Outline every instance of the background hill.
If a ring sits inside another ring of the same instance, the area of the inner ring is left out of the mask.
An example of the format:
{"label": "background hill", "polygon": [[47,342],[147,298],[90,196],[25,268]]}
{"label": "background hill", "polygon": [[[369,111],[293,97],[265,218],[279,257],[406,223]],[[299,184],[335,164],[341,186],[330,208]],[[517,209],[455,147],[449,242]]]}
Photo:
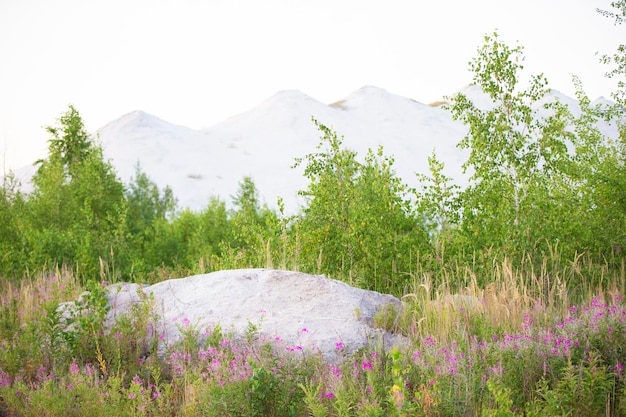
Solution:
{"label": "background hill", "polygon": [[[206,129],[196,130],[173,124],[141,111],[134,111],[110,122],[96,132],[103,146],[105,157],[110,159],[123,182],[128,183],[134,175],[136,164],[160,187],[170,186],[178,200],[179,208],[203,209],[213,195],[229,202],[237,190],[239,182],[244,176],[251,176],[259,191],[262,202],[275,209],[278,196],[283,197],[287,212],[295,212],[304,203],[296,193],[308,186],[300,168],[292,168],[294,159],[315,151],[320,135],[311,119],[315,118],[344,137],[344,146],[357,152],[362,159],[369,148],[376,150],[379,145],[384,146],[384,153],[395,158],[396,174],[412,187],[416,185],[415,172],[428,174],[427,157],[434,151],[445,164],[446,174],[462,185],[467,182],[461,167],[467,156],[455,146],[467,132],[465,126],[451,118],[450,114],[440,106],[426,104],[371,86],[364,86],[346,97],[333,103],[325,104],[297,90],[280,91],[253,108]],[[467,87],[461,91],[480,106],[489,106],[488,100],[477,87]],[[570,105],[575,115],[578,111],[576,101],[553,89],[547,100],[558,99]],[[17,171],[17,175],[26,185],[35,168],[29,167]],[[602,129],[613,138],[617,135],[614,127],[603,124]]]}

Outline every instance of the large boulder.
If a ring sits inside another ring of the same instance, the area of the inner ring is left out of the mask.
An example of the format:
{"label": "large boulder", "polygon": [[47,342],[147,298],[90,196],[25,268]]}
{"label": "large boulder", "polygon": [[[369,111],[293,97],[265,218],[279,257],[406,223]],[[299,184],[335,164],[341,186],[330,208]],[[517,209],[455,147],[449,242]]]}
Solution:
{"label": "large boulder", "polygon": [[149,286],[141,286],[137,284],[114,284],[107,288],[111,308],[108,318],[110,324],[117,316],[129,313],[132,305],[152,294],[154,301],[154,312],[159,317],[154,330],[163,341],[162,347],[171,346],[184,336],[180,333],[192,326],[196,329],[209,332],[219,325],[224,333],[242,336],[253,326],[257,328],[256,336],[268,341],[278,343],[287,350],[319,351],[328,359],[335,359],[340,355],[349,354],[371,343],[383,342],[387,348],[399,342],[401,338],[375,325],[375,315],[384,316],[380,312],[391,311],[400,312],[403,304],[395,297],[352,287],[345,283],[322,276],[289,271],[258,269],[242,269],[222,271],[179,279],[172,279]]}

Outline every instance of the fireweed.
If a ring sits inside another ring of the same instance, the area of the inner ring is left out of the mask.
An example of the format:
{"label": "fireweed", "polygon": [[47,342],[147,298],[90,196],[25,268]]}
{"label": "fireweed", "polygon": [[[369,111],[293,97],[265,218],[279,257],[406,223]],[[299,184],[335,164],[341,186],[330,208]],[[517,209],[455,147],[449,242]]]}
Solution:
{"label": "fireweed", "polygon": [[[61,301],[55,292],[43,303],[18,293],[4,296],[0,320],[3,337],[0,341],[0,411],[22,415],[196,415],[329,415],[379,416],[384,415],[508,415],[512,413],[534,415],[549,413],[558,405],[575,407],[582,402],[586,407],[576,409],[579,413],[621,415],[626,414],[625,381],[626,313],[622,297],[596,297],[581,305],[549,310],[538,302],[519,316],[518,326],[500,325],[489,317],[489,311],[460,311],[443,316],[456,321],[446,325],[451,330],[443,337],[412,332],[408,325],[404,330],[411,342],[399,349],[388,353],[378,344],[347,356],[344,341],[337,340],[335,347],[341,360],[330,364],[317,352],[305,351],[301,346],[285,344],[280,338],[268,338],[258,334],[253,326],[249,326],[249,334],[239,337],[223,332],[220,327],[200,328],[182,317],[178,321],[183,337],[179,343],[170,344],[159,334],[147,299],[127,317],[119,317],[100,341],[101,363],[94,353],[61,349],[54,357],[52,349],[41,351],[42,335],[51,334],[32,309],[45,317],[48,306]],[[72,341],[57,337],[55,346],[62,347]],[[29,309],[28,314],[18,314],[25,306]]]}

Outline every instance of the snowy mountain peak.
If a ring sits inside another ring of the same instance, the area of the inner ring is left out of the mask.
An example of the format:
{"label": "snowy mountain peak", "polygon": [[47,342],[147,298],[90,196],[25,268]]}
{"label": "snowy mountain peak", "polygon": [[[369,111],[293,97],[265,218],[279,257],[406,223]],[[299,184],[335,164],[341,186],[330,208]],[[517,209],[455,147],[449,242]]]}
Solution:
{"label": "snowy mountain peak", "polygon": [[[302,175],[303,167],[292,168],[295,159],[316,151],[316,146],[320,141],[320,133],[311,120],[312,116],[344,138],[343,145],[363,157],[369,150],[383,146],[385,155],[395,157],[395,173],[411,187],[417,187],[415,173],[428,174],[428,156],[435,150],[438,158],[445,163],[444,174],[462,186],[467,183],[461,167],[468,155],[455,146],[467,134],[467,127],[452,118],[449,112],[440,107],[432,107],[374,86],[364,86],[337,102],[327,105],[297,90],[280,91],[253,108],[202,131],[176,125],[142,111],[133,111],[109,123],[98,131],[106,159],[110,159],[121,179],[126,183],[134,176],[136,163],[161,189],[169,185],[178,199],[180,208],[203,210],[211,197],[218,197],[229,203],[244,176],[251,176],[257,187],[261,201],[275,208],[278,196],[283,199],[288,213],[296,213],[303,203],[297,192],[306,188],[309,181]],[[469,86],[461,90],[468,98],[480,102],[490,98],[475,86]],[[616,136],[614,126],[608,133]]]}
{"label": "snowy mountain peak", "polygon": [[136,110],[126,114],[111,122],[104,126],[101,130],[108,129],[117,129],[122,128],[129,125],[140,126],[153,126],[156,122],[162,120],[157,117],[140,110]]}
{"label": "snowy mountain peak", "polygon": [[272,96],[261,103],[258,107],[262,108],[277,107],[286,107],[301,106],[304,102],[308,105],[319,105],[323,104],[299,90],[282,90]]}
{"label": "snowy mountain peak", "polygon": [[121,140],[127,141],[130,140],[148,140],[152,139],[156,136],[165,136],[175,137],[186,136],[196,132],[190,128],[173,124],[141,110],[136,110],[122,116],[106,125],[98,130],[98,135],[102,138],[105,143],[110,145]]}
{"label": "snowy mountain peak", "polygon": [[411,99],[391,93],[384,89],[372,86],[364,86],[352,93],[343,100],[343,106],[347,108],[361,106],[365,105],[370,106],[381,106],[386,107],[411,105],[412,106],[416,104],[421,105],[421,104]]}

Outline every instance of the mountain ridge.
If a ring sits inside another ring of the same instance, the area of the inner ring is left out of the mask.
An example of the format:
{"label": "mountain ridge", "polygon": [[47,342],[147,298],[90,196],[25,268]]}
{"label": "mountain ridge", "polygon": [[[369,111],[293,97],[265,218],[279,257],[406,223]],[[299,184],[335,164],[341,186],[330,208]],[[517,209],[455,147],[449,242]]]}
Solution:
{"label": "mountain ridge", "polygon": [[[320,135],[311,119],[315,118],[342,136],[344,146],[358,153],[362,160],[368,150],[382,146],[385,154],[394,158],[396,174],[410,186],[418,185],[414,173],[428,174],[427,158],[434,151],[446,165],[444,173],[462,186],[467,180],[461,167],[468,154],[456,146],[468,130],[440,106],[436,107],[371,86],[363,86],[340,100],[325,104],[299,90],[281,90],[252,108],[207,128],[196,130],[172,123],[140,110],[126,113],[96,131],[106,158],[111,160],[122,182],[127,183],[134,177],[137,165],[161,188],[169,186],[179,201],[179,207],[200,210],[206,207],[211,197],[217,197],[229,203],[244,176],[252,176],[263,203],[275,209],[279,197],[283,198],[287,212],[296,213],[306,202],[296,194],[308,186],[302,167],[292,169],[295,159],[316,151]],[[459,92],[467,93],[473,100],[484,101],[484,94],[473,87],[466,87]],[[563,95],[555,90],[550,96]]]}

